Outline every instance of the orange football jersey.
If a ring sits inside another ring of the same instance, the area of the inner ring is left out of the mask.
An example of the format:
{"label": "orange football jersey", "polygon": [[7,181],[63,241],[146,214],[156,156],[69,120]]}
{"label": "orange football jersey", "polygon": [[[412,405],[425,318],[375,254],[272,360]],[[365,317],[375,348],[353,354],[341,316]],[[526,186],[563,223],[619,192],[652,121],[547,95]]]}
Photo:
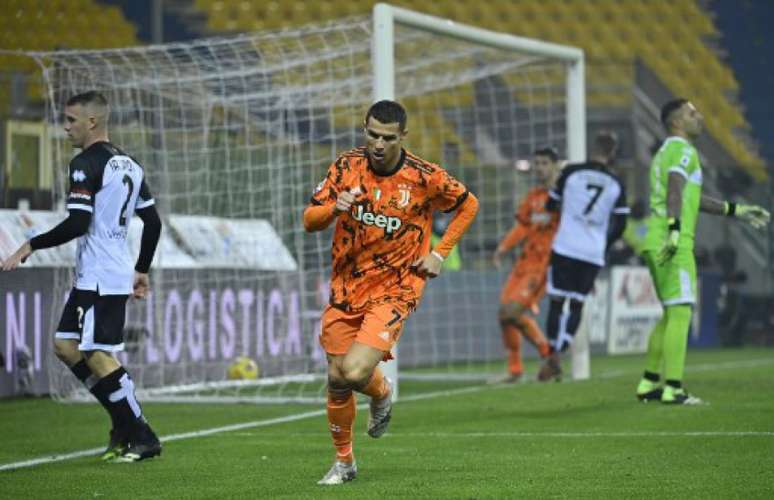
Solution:
{"label": "orange football jersey", "polygon": [[428,162],[403,149],[396,172],[381,176],[371,168],[365,147],[360,147],[343,154],[329,167],[326,177],[318,186],[310,202],[315,205],[335,204],[338,194],[347,191],[357,193],[349,214],[338,215],[332,243],[332,268],[330,305],[346,311],[359,311],[373,304],[400,300],[413,310],[419,302],[425,280],[409,268],[416,259],[429,253],[433,211],[453,211],[464,202],[468,194],[466,188],[439,166]]}
{"label": "orange football jersey", "polygon": [[552,242],[558,228],[559,218],[559,213],[547,211],[545,207],[548,197],[548,188],[539,187],[531,189],[520,205],[516,215],[517,222],[521,226],[524,236],[521,254],[515,266],[518,271],[534,271],[540,269],[546,269],[550,260]]}

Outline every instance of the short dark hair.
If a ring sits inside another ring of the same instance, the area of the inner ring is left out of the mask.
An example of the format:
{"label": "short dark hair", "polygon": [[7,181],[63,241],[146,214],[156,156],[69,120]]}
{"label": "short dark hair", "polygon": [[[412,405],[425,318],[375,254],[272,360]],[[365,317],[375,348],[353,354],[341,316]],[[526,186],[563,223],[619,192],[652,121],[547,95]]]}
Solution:
{"label": "short dark hair", "polygon": [[660,119],[665,128],[668,130],[671,116],[674,112],[678,110],[689,101],[684,98],[677,98],[667,102],[662,106],[660,115]]}
{"label": "short dark hair", "polygon": [[538,156],[545,156],[551,158],[552,162],[557,162],[559,159],[559,154],[557,148],[553,146],[544,146],[534,151],[533,155]]}
{"label": "short dark hair", "polygon": [[66,103],[66,106],[74,106],[79,104],[81,105],[96,104],[107,107],[108,102],[103,94],[95,90],[91,90],[83,93],[77,94],[69,98]]}
{"label": "short dark hair", "polygon": [[616,132],[603,130],[603,131],[598,132],[594,140],[594,153],[603,155],[608,157],[613,156],[618,146],[618,138]]}
{"label": "short dark hair", "polygon": [[370,106],[365,118],[366,125],[370,117],[373,117],[380,122],[385,124],[392,123],[398,123],[401,131],[405,130],[407,119],[407,115],[404,107],[396,101],[386,100],[381,100]]}

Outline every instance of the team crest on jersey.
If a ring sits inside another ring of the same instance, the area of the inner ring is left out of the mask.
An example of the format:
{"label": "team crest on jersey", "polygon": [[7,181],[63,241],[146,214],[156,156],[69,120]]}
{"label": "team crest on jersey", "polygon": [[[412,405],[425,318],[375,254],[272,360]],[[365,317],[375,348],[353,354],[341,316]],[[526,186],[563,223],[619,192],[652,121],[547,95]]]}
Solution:
{"label": "team crest on jersey", "polygon": [[407,189],[399,189],[400,197],[400,198],[398,202],[399,207],[405,207],[409,204],[410,200],[410,191]]}
{"label": "team crest on jersey", "polygon": [[72,176],[73,181],[77,183],[77,182],[81,182],[85,180],[86,178],[86,174],[81,170],[77,169],[73,171]]}
{"label": "team crest on jersey", "polygon": [[374,197],[376,201],[379,201],[381,197],[381,192],[380,188],[376,187],[373,190]]}

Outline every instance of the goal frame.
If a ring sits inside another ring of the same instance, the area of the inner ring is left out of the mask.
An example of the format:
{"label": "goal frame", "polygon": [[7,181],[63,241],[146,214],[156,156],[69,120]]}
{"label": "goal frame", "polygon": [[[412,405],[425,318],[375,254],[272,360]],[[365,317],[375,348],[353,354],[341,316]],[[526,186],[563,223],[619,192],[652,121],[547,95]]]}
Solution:
{"label": "goal frame", "polygon": [[[586,159],[585,55],[583,49],[488,30],[378,2],[373,8],[372,15],[373,26],[372,45],[373,91],[374,101],[385,99],[395,100],[395,78],[394,33],[396,24],[402,25],[507,51],[516,51],[540,57],[549,57],[562,61],[567,65],[566,86],[567,161],[580,162]],[[579,332],[571,348],[572,374],[575,380],[588,379],[590,375],[589,348],[588,336],[585,330]],[[390,363],[382,363],[383,372],[394,381],[394,398],[398,393],[398,354],[393,352],[395,359]]]}

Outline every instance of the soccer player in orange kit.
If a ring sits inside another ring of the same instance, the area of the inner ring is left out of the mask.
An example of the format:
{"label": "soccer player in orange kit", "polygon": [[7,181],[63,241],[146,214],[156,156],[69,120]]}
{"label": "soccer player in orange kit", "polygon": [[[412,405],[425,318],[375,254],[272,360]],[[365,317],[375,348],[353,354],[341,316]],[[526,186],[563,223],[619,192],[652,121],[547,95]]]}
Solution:
{"label": "soccer player in orange kit", "polygon": [[529,191],[517,210],[515,224],[498,246],[493,257],[496,267],[500,267],[501,258],[514,247],[520,245],[521,252],[501,293],[499,316],[504,343],[508,353],[508,374],[498,381],[510,383],[518,381],[522,375],[521,338],[522,334],[535,346],[542,357],[549,355],[549,344],[533,317],[529,315],[529,311],[536,312],[539,303],[545,292],[547,267],[549,263],[552,241],[558,227],[558,214],[545,210],[549,190],[559,173],[558,154],[554,147],[545,147],[534,152],[534,166],[539,185]]}
{"label": "soccer player in orange kit", "polygon": [[[400,145],[407,133],[405,109],[398,102],[383,100],[372,105],[366,114],[364,128],[366,145],[344,153],[332,163],[324,180],[318,185],[304,214],[304,228],[310,232],[323,230],[336,221],[332,244],[332,271],[330,300],[323,313],[320,340],[328,358],[328,421],[336,452],[335,464],[317,484],[334,485],[353,480],[357,473],[352,444],[352,432],[356,411],[355,390],[371,397],[368,432],[371,437],[378,438],[386,431],[391,415],[391,386],[378,367],[379,361],[391,359],[390,351],[399,339],[405,320],[417,307],[427,279],[439,275],[442,262],[472,222],[478,210],[477,198],[442,168],[410,153]],[[431,250],[430,243],[433,214],[436,210],[455,213],[441,241]]]}

